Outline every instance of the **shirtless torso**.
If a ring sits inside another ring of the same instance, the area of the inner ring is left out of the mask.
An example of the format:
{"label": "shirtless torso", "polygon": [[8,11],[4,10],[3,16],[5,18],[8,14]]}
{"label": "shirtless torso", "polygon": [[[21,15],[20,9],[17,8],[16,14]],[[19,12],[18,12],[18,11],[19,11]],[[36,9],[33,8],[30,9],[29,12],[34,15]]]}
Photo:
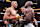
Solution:
{"label": "shirtless torso", "polygon": [[32,8],[28,8],[27,10],[26,8],[25,14],[24,21],[29,22],[29,23],[32,22],[34,15],[34,10]]}
{"label": "shirtless torso", "polygon": [[[16,10],[15,10],[10,7],[10,8],[7,9],[5,13],[7,15],[10,17],[12,17],[16,15]],[[15,19],[11,19],[7,20],[10,22],[17,21]]]}

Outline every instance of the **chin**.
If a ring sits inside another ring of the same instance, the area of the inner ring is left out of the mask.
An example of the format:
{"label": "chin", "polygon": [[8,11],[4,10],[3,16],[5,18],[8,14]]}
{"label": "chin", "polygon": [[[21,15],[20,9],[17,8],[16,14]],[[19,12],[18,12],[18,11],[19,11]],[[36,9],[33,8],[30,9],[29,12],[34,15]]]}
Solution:
{"label": "chin", "polygon": [[16,6],[15,8],[17,8]]}

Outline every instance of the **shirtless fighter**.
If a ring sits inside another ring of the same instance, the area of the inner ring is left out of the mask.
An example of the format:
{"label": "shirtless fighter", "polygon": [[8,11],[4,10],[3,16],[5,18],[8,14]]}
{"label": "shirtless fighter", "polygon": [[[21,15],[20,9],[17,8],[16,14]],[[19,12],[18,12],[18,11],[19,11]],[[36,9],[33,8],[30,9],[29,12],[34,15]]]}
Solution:
{"label": "shirtless fighter", "polygon": [[33,24],[33,19],[36,26],[37,27],[38,27],[38,24],[35,18],[34,17],[34,11],[31,7],[32,4],[34,4],[30,1],[28,1],[25,3],[25,7],[26,5],[27,7],[28,8],[22,7],[21,8],[22,13],[26,13],[23,15],[25,15],[23,20],[21,21],[26,21],[24,23],[28,24],[23,26],[25,27],[35,27]]}
{"label": "shirtless fighter", "polygon": [[[5,13],[3,18],[4,22],[4,24],[6,24],[6,27],[7,27],[7,25],[9,23],[14,23],[14,20],[16,23],[16,20],[12,18],[15,18],[12,16],[16,16],[17,13],[16,12],[15,7],[16,9],[18,5],[16,1],[12,1],[11,3],[11,7],[9,9],[8,7]],[[9,27],[10,27],[12,26],[8,26]],[[13,20],[12,21],[12,19],[13,19]],[[8,19],[8,22],[7,21]],[[11,20],[11,21],[10,22],[10,20]]]}

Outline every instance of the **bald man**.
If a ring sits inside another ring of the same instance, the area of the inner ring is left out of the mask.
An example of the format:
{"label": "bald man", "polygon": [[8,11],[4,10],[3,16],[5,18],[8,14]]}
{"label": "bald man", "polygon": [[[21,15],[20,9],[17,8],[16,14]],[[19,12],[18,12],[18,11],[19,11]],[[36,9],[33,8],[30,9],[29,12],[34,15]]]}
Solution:
{"label": "bald man", "polygon": [[[17,20],[13,19],[14,17],[12,16],[15,16],[17,14],[15,9],[16,9],[18,5],[17,2],[18,1],[12,1],[11,3],[11,7],[7,8],[6,12],[5,13],[3,18],[4,22],[6,25],[6,27],[7,27],[7,24],[11,23],[9,24],[15,23],[13,22]],[[10,24],[8,27],[12,27]],[[8,23],[7,21],[8,19]],[[11,21],[10,22],[10,20],[11,20]]]}

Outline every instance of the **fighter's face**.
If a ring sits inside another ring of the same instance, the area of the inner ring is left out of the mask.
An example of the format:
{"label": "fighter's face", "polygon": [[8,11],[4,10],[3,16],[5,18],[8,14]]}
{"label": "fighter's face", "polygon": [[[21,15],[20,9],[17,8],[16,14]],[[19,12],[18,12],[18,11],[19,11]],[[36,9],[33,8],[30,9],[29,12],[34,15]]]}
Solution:
{"label": "fighter's face", "polygon": [[13,2],[15,3],[12,3],[12,6],[16,8],[17,8],[18,5],[17,2]]}
{"label": "fighter's face", "polygon": [[16,8],[17,8],[18,5],[16,1],[14,4],[15,9]]}
{"label": "fighter's face", "polygon": [[23,6],[21,9],[22,13],[26,12],[25,11],[25,8]]}

